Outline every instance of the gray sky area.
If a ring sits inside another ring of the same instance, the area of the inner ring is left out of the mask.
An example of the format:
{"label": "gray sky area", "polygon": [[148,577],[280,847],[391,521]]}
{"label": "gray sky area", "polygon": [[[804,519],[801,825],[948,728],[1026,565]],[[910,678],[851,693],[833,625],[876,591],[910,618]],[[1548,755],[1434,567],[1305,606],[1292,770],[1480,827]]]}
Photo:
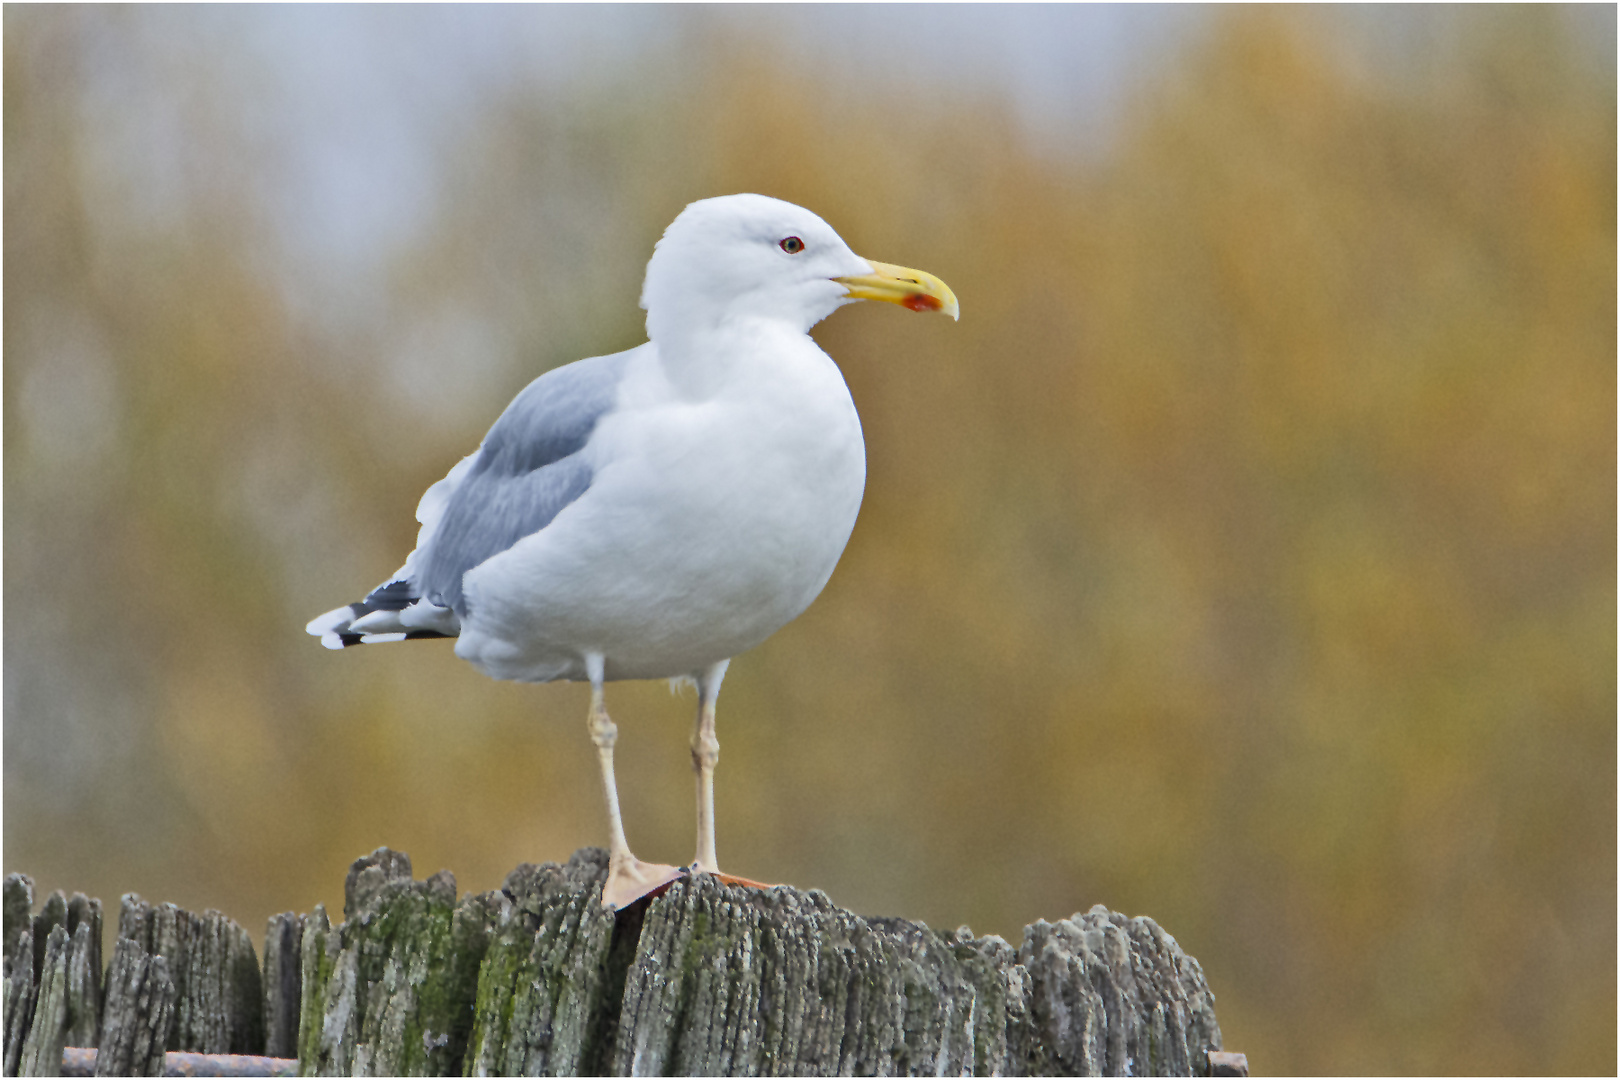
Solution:
{"label": "gray sky area", "polygon": [[[252,102],[243,132],[274,176],[264,179],[284,209],[289,239],[302,254],[358,270],[433,198],[433,158],[468,115],[497,90],[519,83],[550,93],[625,80],[650,65],[679,70],[676,42],[695,17],[789,52],[794,62],[825,66],[855,84],[876,74],[998,96],[1013,103],[1034,140],[1062,153],[1095,148],[1124,93],[1205,21],[1196,10],[1176,6],[940,5],[755,6],[605,5],[518,6],[285,5],[149,9],[139,16],[143,31],[163,40],[157,51],[175,69],[196,68],[200,84],[224,84],[234,100]],[[114,61],[100,73],[109,117],[150,148],[147,172],[154,199],[163,188],[166,73],[149,82]]]}
{"label": "gray sky area", "polygon": [[[834,5],[586,5],[306,5],[180,6],[125,9],[120,33],[141,35],[147,47],[132,53],[111,39],[86,78],[115,168],[155,218],[180,211],[191,192],[175,173],[198,98],[214,103],[220,128],[240,141],[282,244],[281,263],[298,267],[293,292],[325,277],[351,280],[373,272],[417,222],[430,219],[443,159],[483,106],[516,86],[565,108],[569,96],[584,89],[623,86],[655,94],[661,80],[684,74],[681,44],[694,34],[729,33],[783,53],[785,61],[824,70],[855,87],[868,80],[915,82],[948,93],[1010,101],[1032,145],[1054,154],[1094,155],[1106,148],[1111,125],[1132,92],[1158,75],[1212,23],[1211,8],[1184,5],[860,4]],[[1351,8],[1349,54],[1384,59],[1380,79],[1396,68],[1421,73],[1450,41],[1444,8]],[[1596,5],[1573,16],[1590,26],[1596,62],[1614,64],[1614,6]],[[192,87],[191,100],[175,96],[176,82]]]}

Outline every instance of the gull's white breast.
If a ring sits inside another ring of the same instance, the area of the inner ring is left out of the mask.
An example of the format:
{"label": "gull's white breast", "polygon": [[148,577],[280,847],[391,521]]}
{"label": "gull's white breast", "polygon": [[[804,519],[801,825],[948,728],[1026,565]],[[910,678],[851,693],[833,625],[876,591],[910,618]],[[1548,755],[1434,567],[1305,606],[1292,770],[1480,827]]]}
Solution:
{"label": "gull's white breast", "polygon": [[608,678],[650,678],[692,674],[758,644],[805,609],[826,583],[852,531],[864,489],[865,459],[859,419],[839,369],[807,335],[751,326],[713,343],[701,362],[670,370],[650,343],[633,355],[614,411],[603,417],[583,451],[595,471],[590,488],[540,531],[465,574],[469,607],[455,651],[494,677],[535,681],[584,677],[583,654],[604,654]]}

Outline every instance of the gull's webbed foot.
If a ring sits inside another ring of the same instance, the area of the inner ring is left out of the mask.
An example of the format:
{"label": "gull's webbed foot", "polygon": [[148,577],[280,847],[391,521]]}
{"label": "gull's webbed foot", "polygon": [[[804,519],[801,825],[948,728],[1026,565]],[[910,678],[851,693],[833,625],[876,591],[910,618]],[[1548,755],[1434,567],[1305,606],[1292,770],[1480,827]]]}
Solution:
{"label": "gull's webbed foot", "polygon": [[688,870],[692,874],[707,874],[723,884],[731,886],[738,886],[763,890],[767,890],[778,886],[772,884],[759,882],[754,880],[733,875],[723,872],[715,868],[709,868],[695,862]]}
{"label": "gull's webbed foot", "polygon": [[687,868],[662,864],[644,862],[626,852],[612,857],[602,899],[605,904],[615,910],[621,910],[642,897],[654,893],[688,873]]}

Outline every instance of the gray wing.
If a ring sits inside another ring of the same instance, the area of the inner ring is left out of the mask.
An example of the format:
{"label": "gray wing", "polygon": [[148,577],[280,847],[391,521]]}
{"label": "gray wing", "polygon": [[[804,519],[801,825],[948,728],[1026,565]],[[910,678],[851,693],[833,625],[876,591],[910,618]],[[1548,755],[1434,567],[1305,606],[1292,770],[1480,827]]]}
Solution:
{"label": "gray wing", "polygon": [[613,408],[629,352],[579,361],[547,372],[520,392],[489,431],[469,471],[451,497],[421,563],[417,583],[422,596],[465,617],[468,613],[462,588],[463,574],[548,525],[562,509],[580,497],[591,485],[592,471],[579,454],[602,416]]}

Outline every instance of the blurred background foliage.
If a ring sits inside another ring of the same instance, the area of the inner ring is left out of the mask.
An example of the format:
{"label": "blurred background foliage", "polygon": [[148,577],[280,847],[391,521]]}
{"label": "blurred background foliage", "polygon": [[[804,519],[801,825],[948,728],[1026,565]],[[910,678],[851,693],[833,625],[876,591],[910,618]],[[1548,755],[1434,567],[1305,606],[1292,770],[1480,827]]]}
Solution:
{"label": "blurred background foliage", "polygon": [[[581,687],[496,685],[435,644],[326,653],[301,632],[304,621],[383,580],[414,542],[416,497],[471,447],[511,394],[545,368],[641,341],[640,274],[655,238],[688,200],[761,190],[815,208],[861,253],[938,272],[963,299],[960,325],[866,305],[838,312],[816,334],[843,366],[866,427],[871,477],[862,516],[837,574],[809,613],[733,666],[720,714],[719,822],[723,864],[748,876],[820,887],[853,909],[1003,934],[1098,903],[1158,918],[1208,970],[1227,1040],[1266,1072],[1612,1072],[1616,1066],[1615,18],[1551,8],[1459,8],[1419,18],[1378,11],[1234,9],[1202,14],[1183,48],[1136,81],[1101,152],[1065,153],[1061,131],[1034,138],[993,85],[908,79],[826,59],[735,9],[660,14],[671,31],[636,64],[567,81],[517,77],[465,103],[437,130],[430,186],[403,198],[414,226],[352,275],[299,262],[273,160],[289,136],[266,50],[178,51],[162,9],[8,7],[5,12],[4,861],[42,884],[223,909],[253,929],[275,910],[339,907],[347,862],[385,843],[482,891],[514,867],[605,840]],[[674,701],[660,683],[613,687],[628,833],[645,857],[690,857],[689,697]],[[433,70],[402,91],[405,112],[433,97]]]}

